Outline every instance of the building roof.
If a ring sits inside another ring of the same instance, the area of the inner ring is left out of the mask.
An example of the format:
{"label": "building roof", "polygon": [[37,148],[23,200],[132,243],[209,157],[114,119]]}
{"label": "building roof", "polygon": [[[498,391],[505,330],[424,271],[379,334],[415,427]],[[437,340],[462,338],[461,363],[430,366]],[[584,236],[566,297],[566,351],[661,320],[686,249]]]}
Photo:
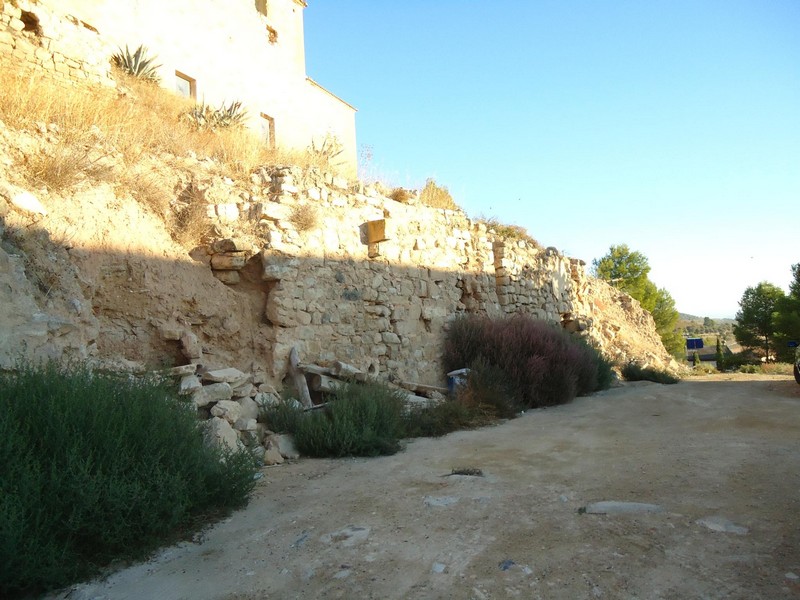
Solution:
{"label": "building roof", "polygon": [[353,106],[339,97],[322,86],[311,78],[306,76],[306,80],[312,85],[318,88],[332,97],[344,104],[348,107],[352,109],[353,111],[357,112],[358,109]]}

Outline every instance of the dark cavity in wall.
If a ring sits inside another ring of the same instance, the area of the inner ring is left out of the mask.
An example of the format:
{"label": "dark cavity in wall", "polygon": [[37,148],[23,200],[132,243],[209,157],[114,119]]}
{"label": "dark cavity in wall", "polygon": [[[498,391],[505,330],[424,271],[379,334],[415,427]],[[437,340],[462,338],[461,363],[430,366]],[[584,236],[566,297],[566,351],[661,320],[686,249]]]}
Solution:
{"label": "dark cavity in wall", "polygon": [[22,10],[20,18],[24,25],[23,31],[31,32],[37,36],[41,36],[43,32],[42,31],[39,19],[34,13]]}

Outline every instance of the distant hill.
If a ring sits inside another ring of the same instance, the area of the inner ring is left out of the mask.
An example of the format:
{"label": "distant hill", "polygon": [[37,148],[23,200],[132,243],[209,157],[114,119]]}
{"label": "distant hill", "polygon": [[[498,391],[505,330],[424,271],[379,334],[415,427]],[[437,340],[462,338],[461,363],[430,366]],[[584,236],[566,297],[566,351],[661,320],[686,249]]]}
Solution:
{"label": "distant hill", "polygon": [[[705,317],[688,314],[679,312],[679,317],[681,321],[688,321],[690,322],[695,321],[704,322]],[[715,323],[728,324],[726,323],[733,324],[737,321],[733,318],[717,318],[712,319]]]}

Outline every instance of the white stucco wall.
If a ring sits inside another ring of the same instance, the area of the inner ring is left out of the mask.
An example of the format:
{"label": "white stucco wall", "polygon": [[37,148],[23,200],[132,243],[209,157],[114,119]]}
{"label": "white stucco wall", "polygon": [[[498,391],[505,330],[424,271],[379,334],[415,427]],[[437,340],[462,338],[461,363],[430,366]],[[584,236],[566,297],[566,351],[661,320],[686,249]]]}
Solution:
{"label": "white stucco wall", "polygon": [[[262,113],[274,119],[275,141],[280,146],[303,149],[331,132],[345,147],[343,171],[349,175],[356,175],[356,159],[355,108],[306,80],[303,29],[304,2],[297,0],[266,0],[266,16],[257,12],[255,0],[40,0],[41,4],[58,13],[71,15],[93,27],[114,46],[135,48],[143,43],[156,56],[164,87],[175,89],[177,71],[196,80],[196,99],[216,105],[239,100],[247,107],[252,127],[258,131],[262,129]],[[271,40],[271,32],[277,33],[277,40]]]}

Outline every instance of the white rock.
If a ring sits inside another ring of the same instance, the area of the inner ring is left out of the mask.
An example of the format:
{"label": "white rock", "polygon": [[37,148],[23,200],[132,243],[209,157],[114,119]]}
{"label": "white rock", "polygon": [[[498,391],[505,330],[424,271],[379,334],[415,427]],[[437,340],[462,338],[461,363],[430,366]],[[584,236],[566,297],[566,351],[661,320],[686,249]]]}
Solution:
{"label": "white rock", "polygon": [[190,360],[202,358],[202,347],[197,337],[194,333],[186,331],[181,337],[182,351],[185,357]]}
{"label": "white rock", "polygon": [[193,400],[198,408],[206,406],[214,402],[225,400],[229,400],[232,396],[232,390],[229,384],[222,382],[204,386],[195,392],[193,396]]}
{"label": "white rock", "polygon": [[240,384],[247,379],[247,375],[235,368],[226,368],[206,372],[203,376],[203,381],[218,382],[222,382]]}
{"label": "white rock", "polygon": [[205,427],[205,439],[207,444],[220,447],[224,449],[237,450],[240,446],[239,438],[236,432],[226,420],[221,418],[215,417],[206,422]]}
{"label": "white rock", "polygon": [[175,341],[180,340],[184,332],[184,329],[181,325],[173,323],[165,323],[160,327],[160,331],[161,335],[164,340],[171,340]]}
{"label": "white rock", "polygon": [[299,451],[296,448],[293,436],[290,434],[277,434],[271,437],[273,441],[278,447],[281,454],[284,458],[294,460],[300,457]]}
{"label": "white rock", "polygon": [[[263,371],[255,371],[253,374],[253,381],[254,385],[265,385],[268,380],[268,375]],[[262,389],[258,391],[263,391]]]}
{"label": "white rock", "polygon": [[237,400],[240,405],[241,411],[240,413],[242,418],[255,419],[257,420],[261,409],[258,404],[251,397],[244,397]]}
{"label": "white rock", "polygon": [[272,202],[257,204],[256,208],[257,214],[259,218],[266,218],[272,220],[288,220],[291,214],[291,208],[288,206]]}
{"label": "white rock", "polygon": [[[252,418],[238,418],[234,424],[234,429],[241,431],[257,431],[257,423],[256,419]],[[213,414],[213,408],[212,411]]]}
{"label": "white rock", "polygon": [[233,396],[239,398],[249,397],[255,392],[255,387],[248,381],[233,388]]}
{"label": "white rock", "polygon": [[216,417],[221,417],[225,419],[230,423],[233,424],[241,417],[241,407],[238,402],[231,400],[221,400],[214,405],[211,410],[211,414]]}
{"label": "white rock", "polygon": [[194,364],[189,364],[185,365],[181,365],[176,367],[169,368],[166,372],[168,375],[178,377],[195,374],[197,366]]}
{"label": "white rock", "polygon": [[239,210],[237,204],[220,204],[216,206],[216,213],[220,220],[224,222],[233,222],[239,219]]}
{"label": "white rock", "polygon": [[434,507],[438,507],[449,506],[458,502],[460,497],[450,496],[437,497],[429,496],[425,496],[424,501],[425,505]]}
{"label": "white rock", "polygon": [[282,464],[284,460],[277,447],[273,446],[265,450],[263,461],[265,465],[269,465]]}
{"label": "white rock", "polygon": [[16,191],[9,188],[4,188],[0,190],[0,195],[7,196],[11,204],[18,209],[24,212],[32,214],[47,215],[48,212],[38,199],[38,198],[31,193],[26,191]]}
{"label": "white rock", "polygon": [[709,516],[697,520],[696,523],[705,527],[713,531],[719,532],[732,533],[739,535],[745,535],[749,531],[747,527],[739,526],[735,524],[727,518],[720,516]]}
{"label": "white rock", "polygon": [[185,395],[190,394],[202,388],[202,384],[196,375],[192,374],[193,375],[187,375],[182,378],[180,382],[179,389],[179,395]]}
{"label": "white rock", "polygon": [[664,508],[659,505],[635,502],[607,501],[601,501],[586,506],[585,512],[588,514],[607,514],[609,515],[622,514],[656,513],[663,512]]}

